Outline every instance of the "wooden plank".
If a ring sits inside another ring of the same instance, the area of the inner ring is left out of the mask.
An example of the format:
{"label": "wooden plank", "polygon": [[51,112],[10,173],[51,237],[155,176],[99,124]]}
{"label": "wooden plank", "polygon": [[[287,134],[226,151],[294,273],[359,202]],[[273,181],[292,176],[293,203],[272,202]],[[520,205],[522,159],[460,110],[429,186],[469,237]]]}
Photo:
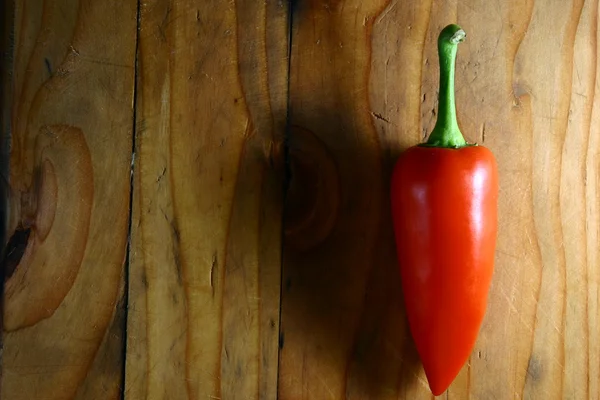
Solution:
{"label": "wooden plank", "polygon": [[0,9],[0,117],[0,245],[0,259],[4,258],[4,245],[6,241],[8,213],[8,195],[9,191],[8,182],[8,178],[10,150],[10,115],[12,96],[12,77],[14,50],[13,38],[14,36],[14,2],[4,1]]}
{"label": "wooden plank", "polygon": [[290,94],[290,123],[298,127],[290,135],[292,175],[286,213],[281,329],[285,339],[280,358],[280,399],[409,399],[432,398],[406,327],[389,216],[389,173],[399,151],[422,140],[434,127],[438,68],[435,42],[441,27],[455,21],[467,30],[467,40],[459,49],[456,82],[459,122],[468,140],[485,143],[497,155],[501,178],[500,217],[496,269],[485,322],[472,356],[444,397],[450,399],[599,398],[600,371],[599,298],[600,262],[598,248],[600,183],[597,84],[598,2],[517,2],[491,3],[481,0],[438,2],[367,1],[297,2],[293,12]]}
{"label": "wooden plank", "polygon": [[[8,211],[9,185],[8,181],[10,150],[10,127],[12,94],[12,81],[14,50],[13,40],[14,36],[14,3],[6,0],[0,7],[0,260],[2,260],[1,269],[1,276],[5,277],[5,254],[6,250],[9,210]],[[4,287],[4,277],[0,286],[0,331],[3,331]],[[0,348],[3,348],[3,338],[0,334]],[[2,364],[2,358],[0,354],[0,367]],[[2,380],[0,375],[0,394]]]}
{"label": "wooden plank", "polygon": [[164,0],[141,4],[137,106],[136,162],[135,169],[125,399],[231,399],[276,399],[281,249],[282,175],[273,165],[281,161],[280,145],[286,121],[288,13],[286,2],[216,1]]}
{"label": "wooden plank", "polygon": [[2,385],[0,397],[4,399],[118,399],[121,394],[124,362],[123,357],[125,318],[124,295],[124,277],[129,218],[130,178],[136,26],[136,3],[131,1],[24,0],[16,2],[13,95],[11,108],[10,209],[9,233],[16,232],[8,246],[5,273]]}

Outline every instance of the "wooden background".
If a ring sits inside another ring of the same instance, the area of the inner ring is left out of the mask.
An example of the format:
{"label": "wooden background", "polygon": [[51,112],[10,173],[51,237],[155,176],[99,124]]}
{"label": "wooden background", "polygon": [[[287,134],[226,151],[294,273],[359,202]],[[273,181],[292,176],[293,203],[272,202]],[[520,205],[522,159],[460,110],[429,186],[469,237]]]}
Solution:
{"label": "wooden background", "polygon": [[547,1],[217,0],[18,0],[2,2],[2,140],[3,164],[0,184],[8,204],[3,266],[5,275],[0,396],[3,400],[116,399],[432,399],[405,321],[389,211],[389,181],[392,165],[402,150],[423,140],[432,128],[436,117],[438,75],[436,41],[440,28],[455,21],[468,32],[458,51],[456,83],[459,122],[467,139],[485,144],[496,154],[500,171],[500,215],[496,265],[486,318],[471,358],[442,399],[600,399],[600,116],[598,64],[598,0]]}

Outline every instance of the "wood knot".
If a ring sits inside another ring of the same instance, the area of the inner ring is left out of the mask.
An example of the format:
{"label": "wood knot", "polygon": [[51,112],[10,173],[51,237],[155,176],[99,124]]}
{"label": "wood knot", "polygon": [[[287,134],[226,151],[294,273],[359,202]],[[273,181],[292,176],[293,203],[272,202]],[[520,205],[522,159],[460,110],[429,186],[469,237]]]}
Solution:
{"label": "wood knot", "polygon": [[58,191],[55,169],[50,159],[46,159],[34,167],[33,182],[29,189],[21,194],[21,225],[26,228],[34,228],[37,236],[40,240],[44,240],[48,234],[53,223],[56,211],[57,189]]}
{"label": "wood knot", "polygon": [[519,82],[514,82],[512,86],[513,94],[513,107],[520,107],[523,100],[524,100],[531,96],[531,90],[526,84]]}
{"label": "wood knot", "polygon": [[299,127],[292,127],[289,145],[289,156],[290,180],[286,200],[286,204],[284,230],[286,243],[292,248],[301,251],[305,251],[323,242],[330,234],[337,218],[340,199],[340,185],[337,167],[331,154],[324,143],[311,132]]}
{"label": "wood knot", "polygon": [[19,195],[20,206],[14,207],[15,212],[19,212],[20,226],[13,236],[11,259],[5,259],[5,303],[4,326],[6,332],[29,326],[53,315],[71,288],[79,271],[86,246],[93,203],[93,172],[90,152],[81,129],[65,125],[42,126],[35,140],[35,152],[27,165],[31,165],[29,170],[14,171],[14,180],[16,185],[27,188]]}

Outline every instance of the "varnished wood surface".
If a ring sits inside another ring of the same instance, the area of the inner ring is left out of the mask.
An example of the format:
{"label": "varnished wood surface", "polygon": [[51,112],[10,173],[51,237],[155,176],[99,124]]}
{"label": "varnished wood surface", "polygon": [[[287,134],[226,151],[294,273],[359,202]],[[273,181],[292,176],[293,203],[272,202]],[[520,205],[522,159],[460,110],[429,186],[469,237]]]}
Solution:
{"label": "varnished wood surface", "polygon": [[128,1],[18,0],[15,7],[12,76],[3,65],[3,82],[12,82],[10,108],[3,88],[3,112],[11,134],[9,220],[6,242],[1,399],[432,399],[406,323],[389,211],[389,177],[399,152],[423,140],[433,127],[437,105],[437,34],[447,23],[456,22],[467,31],[467,40],[459,46],[456,81],[459,124],[468,140],[488,146],[497,157],[500,175],[499,228],[495,270],[486,319],[471,357],[443,399],[600,399],[600,187],[598,75],[598,1],[541,2],[333,0],[195,2],[187,0]]}

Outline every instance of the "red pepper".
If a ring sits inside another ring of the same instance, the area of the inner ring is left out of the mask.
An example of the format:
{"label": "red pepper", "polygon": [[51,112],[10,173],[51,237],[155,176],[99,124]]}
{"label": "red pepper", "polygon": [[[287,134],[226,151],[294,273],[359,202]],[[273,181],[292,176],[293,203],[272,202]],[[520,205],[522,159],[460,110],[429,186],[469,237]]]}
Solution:
{"label": "red pepper", "polygon": [[452,24],[442,30],[438,39],[438,47],[440,66],[440,90],[437,122],[427,142],[411,147],[400,156],[394,168],[391,185],[392,210],[399,265],[409,327],[433,394],[440,395],[448,388],[468,359],[476,341],[486,310],[488,293],[493,273],[496,241],[498,182],[496,161],[492,152],[483,146],[466,142],[457,124],[454,95],[454,76],[457,45],[465,39],[465,33],[459,26]]}

